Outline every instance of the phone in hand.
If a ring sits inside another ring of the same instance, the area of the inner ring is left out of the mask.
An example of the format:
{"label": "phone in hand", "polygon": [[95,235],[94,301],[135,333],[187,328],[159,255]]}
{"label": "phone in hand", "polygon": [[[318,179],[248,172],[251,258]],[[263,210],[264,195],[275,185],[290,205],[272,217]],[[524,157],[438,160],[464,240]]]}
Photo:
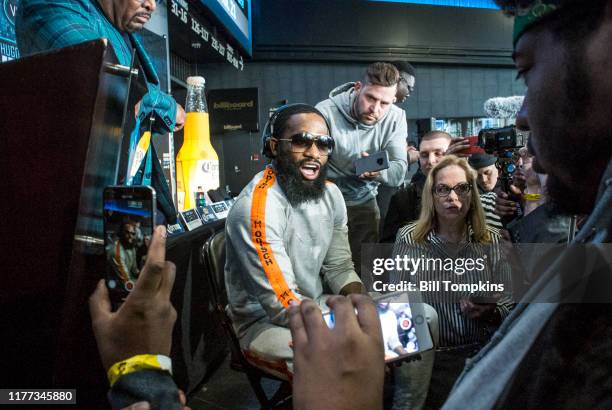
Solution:
{"label": "phone in hand", "polygon": [[[397,292],[373,298],[376,304],[381,325],[385,355],[385,363],[390,363],[418,358],[421,352],[433,349],[433,343],[427,322],[425,318],[423,303],[410,303],[407,294],[403,292]],[[322,315],[328,327],[333,328],[335,324],[335,317],[332,310]]]}
{"label": "phone in hand", "polygon": [[484,149],[479,146],[478,137],[479,136],[468,136],[470,137],[466,137],[466,138],[469,143],[469,148],[466,149],[461,152],[464,154],[470,155],[480,153],[485,153]]}
{"label": "phone in hand", "polygon": [[153,232],[156,213],[156,193],[152,187],[144,186],[109,186],[103,190],[103,212],[106,265],[106,284],[109,291],[111,302],[114,310],[118,309],[133,288],[146,259],[147,251]]}
{"label": "phone in hand", "polygon": [[357,175],[361,175],[366,172],[375,172],[387,169],[389,168],[389,164],[388,155],[387,151],[380,151],[367,156],[363,157],[355,161],[356,172],[354,173]]}

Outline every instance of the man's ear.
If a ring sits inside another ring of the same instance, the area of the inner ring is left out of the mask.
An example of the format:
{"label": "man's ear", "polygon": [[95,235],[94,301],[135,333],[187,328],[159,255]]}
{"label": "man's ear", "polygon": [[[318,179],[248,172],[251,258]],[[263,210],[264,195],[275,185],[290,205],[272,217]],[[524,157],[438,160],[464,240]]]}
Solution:
{"label": "man's ear", "polygon": [[276,157],[278,154],[278,141],[274,138],[270,138],[269,141],[269,145],[271,153]]}
{"label": "man's ear", "polygon": [[363,83],[362,85],[361,81],[356,81],[354,87],[355,91],[360,91],[361,87],[362,89]]}

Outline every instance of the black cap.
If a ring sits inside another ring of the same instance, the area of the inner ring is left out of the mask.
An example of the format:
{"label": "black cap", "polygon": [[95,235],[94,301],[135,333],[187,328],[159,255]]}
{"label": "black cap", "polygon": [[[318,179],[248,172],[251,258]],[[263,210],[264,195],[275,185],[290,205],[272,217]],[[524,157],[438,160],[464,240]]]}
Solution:
{"label": "black cap", "polygon": [[495,156],[484,153],[478,153],[470,156],[468,160],[469,164],[476,170],[487,167],[496,163],[497,159]]}

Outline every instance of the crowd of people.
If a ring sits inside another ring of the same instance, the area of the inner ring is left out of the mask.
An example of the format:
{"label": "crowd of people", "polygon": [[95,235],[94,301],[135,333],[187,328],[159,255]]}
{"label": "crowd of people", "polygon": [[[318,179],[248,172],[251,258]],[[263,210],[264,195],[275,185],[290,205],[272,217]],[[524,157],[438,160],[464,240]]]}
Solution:
{"label": "crowd of people", "polygon": [[[600,270],[588,265],[578,280],[568,283],[564,264],[573,256],[563,253],[544,270],[525,278],[527,293],[519,300],[509,287],[485,300],[466,294],[448,301],[443,293],[424,293],[425,316],[436,347],[419,361],[385,370],[384,354],[405,354],[406,345],[382,334],[378,309],[362,282],[362,244],[394,243],[394,254],[427,257],[487,256],[483,270],[468,280],[496,279],[509,284],[512,279],[500,245],[505,241],[532,243],[606,244],[612,233],[612,121],[607,111],[612,102],[612,54],[608,50],[612,35],[612,0],[593,0],[588,5],[575,0],[496,0],[514,20],[514,61],[528,88],[516,122],[517,129],[531,132],[527,146],[514,151],[518,170],[507,190],[501,190],[496,156],[488,154],[466,155],[470,142],[436,130],[423,135],[417,147],[407,147],[406,113],[394,104],[410,96],[417,74],[409,64],[371,63],[360,80],[338,86],[318,105],[292,104],[277,109],[264,129],[263,152],[272,162],[242,190],[226,220],[228,310],[246,357],[256,366],[292,382],[294,408],[382,408],[385,373],[394,373],[392,408],[602,408],[611,407],[612,311],[610,301],[612,282],[605,245],[591,250],[608,262]],[[133,290],[118,310],[112,311],[107,287],[101,280],[90,299],[92,323],[100,355],[111,385],[109,398],[113,408],[184,408],[187,400],[172,381],[170,354],[176,312],[169,301],[176,271],[172,263],[165,261],[165,228],[156,227],[142,270],[132,254],[137,235],[133,224],[125,224],[109,257],[114,258],[120,274],[135,281]],[[157,5],[153,0],[44,1],[22,0],[17,18],[18,45],[23,55],[107,37],[121,64],[128,65],[132,49],[137,51],[150,91],[137,106],[138,117],[158,115],[157,125],[168,131],[182,128],[185,111],[170,97],[160,92],[157,76],[135,32],[147,22]],[[355,175],[354,161],[380,151],[388,152],[388,169]],[[377,196],[379,186],[395,189],[383,222]],[[562,289],[551,303],[532,303],[553,287]],[[444,274],[439,268],[418,272],[424,280],[439,280]],[[321,314],[332,309],[336,326],[330,330]],[[405,183],[409,165],[418,162],[419,170]],[[390,272],[396,282],[404,279],[401,272]]]}

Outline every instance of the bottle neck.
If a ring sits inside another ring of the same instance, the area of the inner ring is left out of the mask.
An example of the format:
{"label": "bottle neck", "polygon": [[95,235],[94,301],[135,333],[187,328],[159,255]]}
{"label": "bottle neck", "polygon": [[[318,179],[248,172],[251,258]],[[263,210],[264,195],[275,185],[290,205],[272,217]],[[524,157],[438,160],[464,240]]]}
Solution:
{"label": "bottle neck", "polygon": [[188,88],[185,109],[186,113],[193,112],[203,112],[207,113],[208,111],[205,97],[204,86],[194,86],[190,85]]}

